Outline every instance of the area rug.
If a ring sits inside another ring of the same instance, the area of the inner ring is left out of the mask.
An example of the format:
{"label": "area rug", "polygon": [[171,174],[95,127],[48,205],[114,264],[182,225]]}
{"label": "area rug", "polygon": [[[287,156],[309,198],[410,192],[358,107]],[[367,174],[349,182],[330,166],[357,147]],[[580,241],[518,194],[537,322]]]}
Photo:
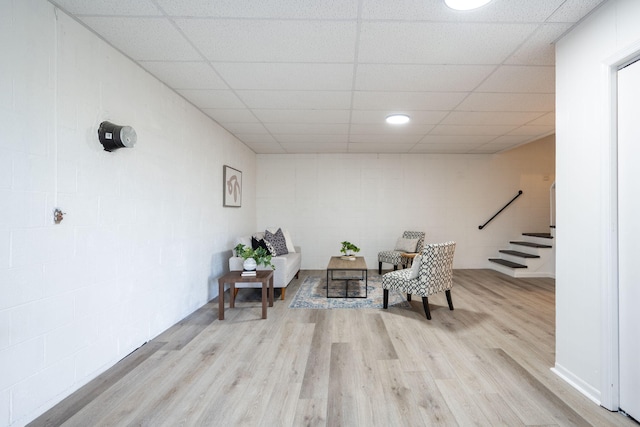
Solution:
{"label": "area rug", "polygon": [[[378,275],[370,275],[367,288],[367,298],[327,298],[326,277],[310,276],[305,278],[301,284],[289,307],[294,308],[321,309],[358,308],[383,308],[383,291],[381,283],[381,277]],[[406,300],[406,296],[396,291],[389,291],[389,306],[409,307],[409,303]],[[329,296],[339,296],[345,294],[345,280],[330,280]],[[350,280],[348,296],[361,295],[365,295],[363,280]]]}

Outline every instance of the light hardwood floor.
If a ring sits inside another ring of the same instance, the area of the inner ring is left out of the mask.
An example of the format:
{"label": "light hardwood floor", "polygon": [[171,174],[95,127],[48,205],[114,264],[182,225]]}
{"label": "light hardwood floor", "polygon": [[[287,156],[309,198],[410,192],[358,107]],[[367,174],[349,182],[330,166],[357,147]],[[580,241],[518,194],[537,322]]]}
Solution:
{"label": "light hardwood floor", "polygon": [[287,290],[285,301],[277,299],[265,320],[260,319],[261,305],[250,290],[241,290],[235,308],[225,310],[225,320],[219,322],[216,301],[212,301],[147,344],[33,422],[32,425],[97,426],[415,426],[499,426],[638,426],[634,421],[599,407],[549,371],[554,364],[554,281],[550,279],[515,279],[490,270],[455,270],[452,294],[455,311],[449,310],[444,293],[430,297],[432,321],[426,319],[420,298],[414,298],[410,308],[312,310],[287,307],[305,276],[323,276],[325,271],[303,271]]}

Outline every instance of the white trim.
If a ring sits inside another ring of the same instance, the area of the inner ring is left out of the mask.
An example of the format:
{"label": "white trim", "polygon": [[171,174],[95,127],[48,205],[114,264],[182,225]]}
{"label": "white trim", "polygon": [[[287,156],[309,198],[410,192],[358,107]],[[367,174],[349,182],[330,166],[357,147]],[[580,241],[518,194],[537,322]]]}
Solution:
{"label": "white trim", "polygon": [[582,380],[566,369],[560,365],[556,363],[555,367],[550,369],[551,371],[573,387],[596,404],[601,405],[601,394],[598,390]]}
{"label": "white trim", "polygon": [[603,232],[602,258],[603,262],[601,295],[603,303],[603,309],[601,333],[601,379],[600,404],[609,410],[615,411],[619,410],[619,350],[618,327],[619,316],[618,311],[618,230],[617,169],[617,73],[618,69],[640,55],[640,40],[603,61],[602,86],[602,116],[606,121],[602,138],[602,177],[601,186],[603,198],[602,208]]}

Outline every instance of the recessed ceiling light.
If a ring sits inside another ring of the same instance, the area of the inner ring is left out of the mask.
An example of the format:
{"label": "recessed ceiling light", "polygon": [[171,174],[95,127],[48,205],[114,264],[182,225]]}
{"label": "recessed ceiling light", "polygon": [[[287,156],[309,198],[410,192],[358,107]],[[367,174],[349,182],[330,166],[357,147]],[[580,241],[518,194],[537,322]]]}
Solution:
{"label": "recessed ceiling light", "polygon": [[409,122],[411,118],[407,115],[403,114],[393,114],[395,115],[391,115],[386,118],[386,122],[390,124],[405,124]]}
{"label": "recessed ceiling light", "polygon": [[446,5],[451,8],[455,10],[459,10],[463,11],[475,9],[484,6],[492,0],[444,0]]}

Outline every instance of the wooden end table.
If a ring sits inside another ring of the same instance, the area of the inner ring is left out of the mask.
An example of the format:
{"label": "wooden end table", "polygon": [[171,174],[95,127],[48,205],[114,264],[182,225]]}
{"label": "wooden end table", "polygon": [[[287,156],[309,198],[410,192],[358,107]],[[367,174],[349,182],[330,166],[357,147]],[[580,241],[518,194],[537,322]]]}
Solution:
{"label": "wooden end table", "polygon": [[413,259],[418,255],[420,254],[418,253],[402,253],[401,256],[402,260],[403,268],[406,268],[412,266]]}
{"label": "wooden end table", "polygon": [[[234,308],[235,296],[235,283],[255,283],[260,282],[262,285],[262,319],[267,319],[267,293],[269,296],[269,307],[273,307],[274,296],[273,274],[273,270],[258,270],[256,276],[250,277],[242,276],[240,271],[232,271],[219,278],[219,320],[224,320],[224,287],[225,283],[230,285],[230,299],[229,308]],[[267,285],[269,288],[269,293],[267,290]]]}

